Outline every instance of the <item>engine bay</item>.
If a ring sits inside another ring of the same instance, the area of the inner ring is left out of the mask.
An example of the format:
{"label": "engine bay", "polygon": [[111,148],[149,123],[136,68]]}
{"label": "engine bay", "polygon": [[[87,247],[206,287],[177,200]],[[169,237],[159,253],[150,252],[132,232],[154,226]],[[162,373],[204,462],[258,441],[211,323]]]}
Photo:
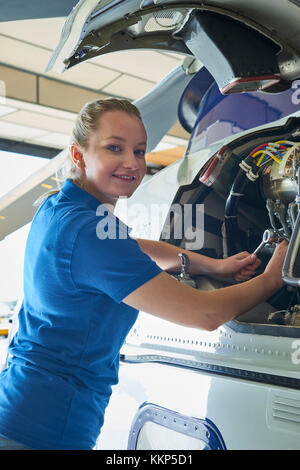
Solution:
{"label": "engine bay", "polygon": [[[181,186],[174,201],[180,204],[192,203],[195,207],[202,204],[204,212],[204,239],[203,247],[196,252],[216,258],[224,258],[243,251],[251,253],[256,251],[261,263],[256,274],[263,272],[277,245],[285,238],[290,242],[282,273],[286,285],[265,302],[259,305],[232,321],[230,326],[241,331],[249,331],[249,326],[253,325],[255,333],[266,334],[266,327],[269,335],[271,326],[284,327],[294,330],[293,337],[300,326],[300,252],[299,245],[300,213],[299,209],[300,197],[300,118],[290,118],[284,126],[269,128],[250,133],[234,140],[219,149],[200,171],[191,185]],[[209,290],[221,288],[236,283],[233,279],[226,280],[205,276],[189,276],[183,271],[180,279],[201,290]],[[171,243],[185,248],[185,236],[180,242],[171,236]],[[277,328],[277,334],[286,336],[292,333]],[[175,221],[170,217],[171,234],[175,227]],[[200,230],[195,225],[195,216],[192,230]],[[187,269],[182,262],[183,270]]]}

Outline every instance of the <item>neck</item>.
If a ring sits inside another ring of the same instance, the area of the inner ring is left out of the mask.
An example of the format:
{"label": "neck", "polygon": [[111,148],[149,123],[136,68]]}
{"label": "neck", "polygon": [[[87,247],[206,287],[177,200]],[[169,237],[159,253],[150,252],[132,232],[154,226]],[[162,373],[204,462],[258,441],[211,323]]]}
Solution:
{"label": "neck", "polygon": [[111,198],[107,197],[96,190],[86,181],[83,181],[79,179],[73,179],[72,182],[81,188],[86,191],[97,199],[103,204],[108,204],[114,208],[117,202],[118,198]]}

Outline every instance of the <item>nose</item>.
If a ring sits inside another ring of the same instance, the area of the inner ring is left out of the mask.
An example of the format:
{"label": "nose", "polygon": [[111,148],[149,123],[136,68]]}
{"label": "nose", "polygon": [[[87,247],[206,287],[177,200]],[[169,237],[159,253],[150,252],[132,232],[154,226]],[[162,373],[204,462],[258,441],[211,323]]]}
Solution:
{"label": "nose", "polygon": [[123,163],[124,167],[134,169],[138,169],[139,167],[138,158],[135,154],[133,150],[129,149],[128,149],[125,154],[124,156]]}

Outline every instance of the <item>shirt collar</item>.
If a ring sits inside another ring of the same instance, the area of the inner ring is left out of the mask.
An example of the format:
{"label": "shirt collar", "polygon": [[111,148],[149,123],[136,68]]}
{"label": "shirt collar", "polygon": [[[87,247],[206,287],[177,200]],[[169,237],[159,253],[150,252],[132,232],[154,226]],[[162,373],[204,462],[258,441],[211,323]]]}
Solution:
{"label": "shirt collar", "polygon": [[102,204],[99,200],[82,188],[76,185],[71,179],[67,178],[66,179],[61,189],[65,196],[72,200],[86,204],[92,208],[92,209],[96,210],[99,205]]}
{"label": "shirt collar", "polygon": [[[66,197],[70,199],[87,205],[91,208],[96,211],[97,208],[102,204],[99,200],[82,188],[78,186],[70,179],[66,178],[65,182],[60,190]],[[124,222],[114,215],[112,211],[107,208],[112,215],[118,220],[120,225],[126,230],[130,233],[132,228],[127,226]]]}

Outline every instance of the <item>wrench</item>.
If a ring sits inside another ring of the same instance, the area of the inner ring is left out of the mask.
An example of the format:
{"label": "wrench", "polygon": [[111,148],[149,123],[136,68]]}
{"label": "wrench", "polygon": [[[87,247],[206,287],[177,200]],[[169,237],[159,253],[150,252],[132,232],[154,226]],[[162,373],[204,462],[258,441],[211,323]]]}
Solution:
{"label": "wrench", "polygon": [[264,231],[262,241],[254,251],[252,254],[257,254],[263,250],[263,249],[267,244],[278,243],[283,240],[283,237],[280,236],[276,234],[276,232],[272,229],[268,229]]}

